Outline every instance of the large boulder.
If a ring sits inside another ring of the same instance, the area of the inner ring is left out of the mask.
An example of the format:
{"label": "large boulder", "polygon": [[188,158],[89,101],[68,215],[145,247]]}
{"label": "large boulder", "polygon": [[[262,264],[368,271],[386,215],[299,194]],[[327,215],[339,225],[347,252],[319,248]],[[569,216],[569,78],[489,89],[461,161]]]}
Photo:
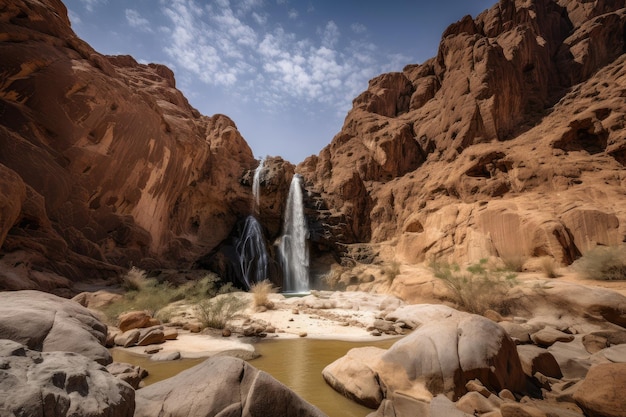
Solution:
{"label": "large boulder", "polygon": [[402,307],[386,317],[396,319],[402,316],[402,321],[416,323],[419,327],[412,333],[396,343],[387,351],[368,348],[356,348],[324,369],[323,376],[333,388],[364,405],[374,408],[378,406],[393,407],[386,400],[395,401],[398,397],[403,400],[427,405],[434,395],[444,394],[451,399],[457,399],[467,392],[466,385],[469,381],[476,379],[493,392],[499,392],[504,389],[521,393],[525,388],[526,380],[514,342],[498,324],[481,316],[460,312],[445,306],[422,305]]}
{"label": "large boulder", "polygon": [[132,417],[135,409],[134,397],[135,393],[131,386],[112,375],[102,366],[82,355],[68,352],[39,352],[28,349],[20,343],[9,340],[0,340],[0,416],[29,416],[52,417],[78,416],[101,417]]}
{"label": "large boulder", "polygon": [[227,357],[213,357],[169,379],[151,385],[138,391],[136,395],[137,407],[134,417],[197,417],[222,416],[249,416],[320,417],[325,416],[320,410],[304,401],[296,394],[266,373],[258,370],[241,359]]}
{"label": "large boulder", "polygon": [[30,349],[46,352],[58,351],[79,353],[101,364],[106,365],[112,361],[110,353],[104,346],[107,335],[107,327],[91,311],[75,302],[50,294],[32,290],[10,292],[0,292],[0,339],[9,339],[23,344]]}
{"label": "large boulder", "polygon": [[574,395],[574,399],[578,405],[582,408],[587,416],[592,417],[624,417],[626,410],[626,397],[624,394],[626,391],[626,363],[613,363],[611,364],[602,364],[592,367],[589,371],[585,379]]}

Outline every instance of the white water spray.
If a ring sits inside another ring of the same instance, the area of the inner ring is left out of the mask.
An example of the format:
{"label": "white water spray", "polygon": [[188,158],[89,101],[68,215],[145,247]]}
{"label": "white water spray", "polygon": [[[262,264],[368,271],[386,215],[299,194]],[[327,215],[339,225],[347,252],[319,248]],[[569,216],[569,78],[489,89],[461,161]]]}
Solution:
{"label": "white water spray", "polygon": [[260,180],[261,172],[264,167],[264,163],[265,159],[261,157],[259,164],[255,170],[253,177],[253,181],[252,188],[254,200],[254,205],[253,209],[256,214],[260,209]]}
{"label": "white water spray", "polygon": [[247,217],[244,226],[240,239],[237,241],[236,248],[239,259],[242,274],[248,289],[254,284],[262,281],[267,278],[268,270],[268,260],[269,258],[265,244],[262,228],[260,224],[253,215]]}
{"label": "white water spray", "polygon": [[291,183],[284,217],[283,234],[281,238],[279,247],[284,275],[284,292],[293,292],[297,293],[310,291],[308,274],[309,258],[307,243],[308,231],[306,219],[304,214],[302,188],[300,175],[294,175]]}

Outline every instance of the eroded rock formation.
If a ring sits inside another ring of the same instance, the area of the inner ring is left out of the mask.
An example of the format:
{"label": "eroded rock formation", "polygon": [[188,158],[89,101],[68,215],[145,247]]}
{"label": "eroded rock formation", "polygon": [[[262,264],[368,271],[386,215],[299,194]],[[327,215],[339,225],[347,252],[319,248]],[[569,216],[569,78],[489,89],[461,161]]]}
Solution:
{"label": "eroded rock formation", "polygon": [[2,81],[0,87],[0,244],[3,253],[1,289],[41,288],[49,291],[71,286],[71,280],[117,275],[132,263],[147,268],[189,265],[199,256],[211,250],[227,237],[237,220],[251,211],[251,190],[240,178],[257,164],[248,146],[231,120],[222,114],[208,117],[199,114],[176,88],[173,72],[161,64],[138,64],[131,56],[102,56],[76,36],[70,27],[65,6],[58,0],[36,1],[0,1],[0,72]]}
{"label": "eroded rock formation", "polygon": [[503,0],[474,19],[466,17],[445,30],[437,56],[419,65],[408,65],[402,72],[384,74],[370,81],[368,89],[355,99],[342,129],[321,153],[302,162],[297,169],[307,179],[307,187],[331,211],[318,216],[326,231],[345,244],[393,242],[395,259],[416,263],[434,256],[450,257],[462,263],[489,256],[512,257],[550,256],[567,265],[594,245],[617,245],[626,239],[625,157],[626,63],[624,31],[626,14],[623,1],[525,1]]}

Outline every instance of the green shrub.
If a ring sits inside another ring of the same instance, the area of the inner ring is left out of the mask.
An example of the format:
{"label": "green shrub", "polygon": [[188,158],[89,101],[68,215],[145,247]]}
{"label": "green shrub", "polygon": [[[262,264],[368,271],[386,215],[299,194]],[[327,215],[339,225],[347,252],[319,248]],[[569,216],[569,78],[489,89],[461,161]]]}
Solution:
{"label": "green shrub", "polygon": [[224,294],[210,299],[200,301],[196,306],[196,312],[198,320],[202,323],[204,327],[208,327],[218,329],[224,329],[229,321],[237,317],[240,312],[247,307],[246,301],[232,294]]}
{"label": "green shrub", "polygon": [[598,246],[587,252],[579,259],[574,263],[574,267],[584,278],[598,280],[626,280],[626,244],[619,246]]}
{"label": "green shrub", "polygon": [[488,264],[487,259],[482,259],[477,263],[469,266],[464,271],[456,264],[450,264],[442,262],[432,262],[430,266],[436,277],[442,280],[452,292],[455,301],[460,308],[472,313],[480,314],[489,309],[505,312],[506,307],[502,302],[508,292],[516,283],[516,274],[506,270],[495,268]]}
{"label": "green shrub", "polygon": [[127,290],[123,298],[103,308],[104,313],[110,323],[115,323],[118,316],[125,312],[135,310],[146,311],[150,314],[166,321],[168,320],[168,312],[159,312],[170,303],[181,300],[187,300],[192,303],[196,303],[202,300],[211,298],[217,295],[232,291],[232,287],[230,283],[220,286],[219,276],[210,274],[200,280],[187,283],[176,287],[168,282],[159,283],[155,278],[147,278],[146,272],[133,266],[122,278],[122,287]]}
{"label": "green shrub", "polygon": [[256,308],[264,307],[268,309],[273,309],[274,305],[269,299],[269,294],[278,292],[277,290],[269,280],[263,280],[263,281],[256,283],[251,286],[250,291],[253,295],[253,303]]}

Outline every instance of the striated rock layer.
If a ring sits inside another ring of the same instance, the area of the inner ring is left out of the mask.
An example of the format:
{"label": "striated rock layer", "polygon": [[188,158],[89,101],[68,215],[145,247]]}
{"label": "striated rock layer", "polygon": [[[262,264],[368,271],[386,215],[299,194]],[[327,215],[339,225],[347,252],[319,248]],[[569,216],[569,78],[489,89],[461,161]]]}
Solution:
{"label": "striated rock layer", "polygon": [[[594,245],[616,245],[626,240],[626,45],[625,41],[626,13],[623,1],[503,0],[474,19],[467,16],[444,31],[437,56],[421,64],[406,66],[402,72],[384,74],[370,81],[368,89],[356,98],[341,130],[319,155],[308,158],[296,168],[306,179],[311,198],[309,206],[323,206],[329,210],[313,212],[323,229],[319,235],[331,234],[344,244],[388,242],[396,250],[379,255],[415,263],[438,255],[464,262],[489,256],[512,257],[550,256],[567,265]],[[377,255],[374,244],[365,258]]]}
{"label": "striated rock layer", "polygon": [[173,72],[163,65],[138,63],[130,56],[102,56],[77,37],[71,29],[65,6],[58,0],[0,0],[0,191],[1,289],[37,288],[50,291],[72,286],[71,280],[118,275],[121,269],[132,264],[147,268],[191,265],[199,256],[209,252],[228,236],[238,218],[248,215],[252,209],[251,188],[241,178],[257,165],[250,149],[232,121],[224,115],[201,116],[176,88]]}

